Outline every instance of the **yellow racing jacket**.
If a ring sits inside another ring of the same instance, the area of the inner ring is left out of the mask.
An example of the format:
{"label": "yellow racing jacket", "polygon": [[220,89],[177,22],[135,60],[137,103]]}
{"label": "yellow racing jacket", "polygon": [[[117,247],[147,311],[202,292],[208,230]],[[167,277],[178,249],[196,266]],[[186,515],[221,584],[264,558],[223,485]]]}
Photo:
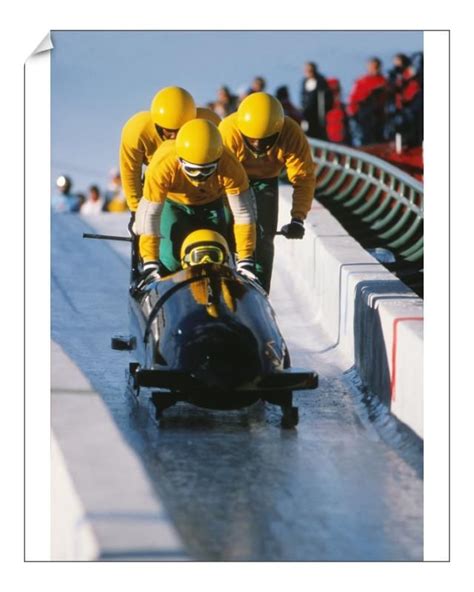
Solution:
{"label": "yellow racing jacket", "polygon": [[143,165],[148,165],[157,149],[163,143],[156,130],[149,111],[143,111],[135,114],[127,121],[122,130],[119,159],[120,163],[120,172],[122,185],[130,211],[135,212],[143,193],[142,172]]}
{"label": "yellow racing jacket", "polygon": [[[253,255],[256,241],[255,208],[253,195],[249,189],[248,177],[243,167],[231,152],[225,147],[218,164],[217,171],[204,182],[192,181],[183,171],[176,150],[174,140],[167,140],[161,145],[154,155],[146,171],[143,195],[137,215],[139,233],[150,237],[149,246],[149,253],[144,259],[155,259],[159,246],[159,227],[160,213],[156,215],[157,209],[149,204],[162,204],[166,198],[178,203],[194,206],[209,204],[226,195],[234,220],[234,230],[237,253],[240,260]],[[150,233],[151,225],[145,220],[152,215],[156,216],[153,223],[154,233]]]}
{"label": "yellow racing jacket", "polygon": [[237,126],[237,113],[233,113],[225,118],[219,125],[224,144],[237,158],[242,164],[251,180],[274,178],[278,176],[284,167],[286,167],[288,178],[293,187],[293,204],[290,216],[304,220],[311,207],[316,184],[316,166],[312,159],[309,144],[302,130],[296,122],[289,117],[285,117],[284,124],[276,143],[263,157],[255,157],[247,147]]}

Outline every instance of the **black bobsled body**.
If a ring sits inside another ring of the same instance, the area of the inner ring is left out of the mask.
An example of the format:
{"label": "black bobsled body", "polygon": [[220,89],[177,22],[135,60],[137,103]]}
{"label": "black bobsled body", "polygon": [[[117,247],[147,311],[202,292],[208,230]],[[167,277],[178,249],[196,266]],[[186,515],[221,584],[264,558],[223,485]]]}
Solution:
{"label": "black bobsled body", "polygon": [[[313,371],[291,370],[288,351],[265,292],[256,284],[243,278],[232,268],[220,265],[206,264],[191,267],[159,280],[150,279],[139,291],[132,291],[130,299],[131,332],[136,362],[131,367],[135,387],[148,387],[172,394],[171,404],[179,400],[184,400],[199,406],[218,409],[229,409],[247,406],[261,398],[281,406],[290,405],[292,389],[314,389],[317,385],[317,376]],[[158,392],[152,397],[158,410],[160,397]]]}

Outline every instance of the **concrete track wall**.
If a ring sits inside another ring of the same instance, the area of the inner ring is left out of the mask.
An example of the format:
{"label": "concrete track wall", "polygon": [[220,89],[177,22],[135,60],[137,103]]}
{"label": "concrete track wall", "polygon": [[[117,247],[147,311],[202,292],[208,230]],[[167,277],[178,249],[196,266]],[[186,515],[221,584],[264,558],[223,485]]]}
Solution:
{"label": "concrete track wall", "polygon": [[51,465],[51,559],[56,560],[178,560],[187,558],[181,542],[160,501],[153,491],[140,462],[121,436],[100,396],[94,392],[86,378],[58,345],[52,342],[52,436]]}
{"label": "concrete track wall", "polygon": [[[322,326],[327,336],[327,342],[320,347],[323,352],[337,348],[343,355],[348,367],[355,366],[366,388],[379,396],[380,400],[403,422],[421,437],[423,436],[423,301],[356,242],[323,206],[315,201],[306,223],[306,235],[302,241],[277,238],[277,256],[284,259],[289,270],[288,281],[297,282],[309,305],[308,314]],[[284,185],[280,190],[280,224],[288,223],[290,215],[292,188]]]}

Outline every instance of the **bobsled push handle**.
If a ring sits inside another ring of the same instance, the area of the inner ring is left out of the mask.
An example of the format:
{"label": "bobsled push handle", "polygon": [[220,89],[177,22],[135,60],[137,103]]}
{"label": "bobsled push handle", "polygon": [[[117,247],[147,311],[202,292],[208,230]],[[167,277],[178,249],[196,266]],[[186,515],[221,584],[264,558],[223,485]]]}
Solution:
{"label": "bobsled push handle", "polygon": [[123,236],[107,235],[88,233],[83,233],[83,238],[93,239],[106,240],[124,241],[128,242],[132,242],[132,238]]}
{"label": "bobsled push handle", "polygon": [[131,267],[130,282],[131,284],[130,289],[131,289],[139,274],[138,265],[139,260],[138,257],[138,238],[135,234],[133,237],[127,236],[106,235],[90,233],[83,233],[83,238],[92,239],[121,241],[126,242],[130,242],[132,246],[131,253]]}

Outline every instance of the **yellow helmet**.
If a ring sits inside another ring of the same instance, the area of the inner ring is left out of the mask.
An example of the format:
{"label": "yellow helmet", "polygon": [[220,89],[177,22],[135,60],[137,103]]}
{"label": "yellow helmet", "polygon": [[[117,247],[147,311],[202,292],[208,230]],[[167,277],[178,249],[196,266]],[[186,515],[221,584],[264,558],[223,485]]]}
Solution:
{"label": "yellow helmet", "polygon": [[226,240],[221,234],[215,231],[207,229],[201,229],[190,233],[183,242],[181,249],[181,262],[183,269],[192,266],[207,263],[224,264],[229,262],[230,258],[230,251]]}
{"label": "yellow helmet", "polygon": [[237,112],[237,126],[239,130],[244,136],[255,139],[262,139],[271,136],[280,132],[284,123],[284,112],[281,103],[275,98],[268,93],[260,92],[256,92],[251,94],[244,99],[240,105]]}
{"label": "yellow helmet", "polygon": [[176,149],[178,157],[187,163],[198,165],[207,165],[211,163],[215,163],[221,156],[223,151],[223,142],[219,131],[215,125],[206,119],[193,119],[192,121],[188,121],[179,131],[176,138]]}
{"label": "yellow helmet", "polygon": [[219,115],[209,108],[202,107],[198,107],[197,112],[196,119],[205,119],[213,123],[214,125],[219,126],[221,119]]}
{"label": "yellow helmet", "polygon": [[165,129],[176,130],[182,127],[182,125],[196,117],[196,108],[194,100],[190,94],[185,89],[175,86],[170,86],[159,91],[155,96],[152,102],[150,110],[152,119],[155,125]]}

